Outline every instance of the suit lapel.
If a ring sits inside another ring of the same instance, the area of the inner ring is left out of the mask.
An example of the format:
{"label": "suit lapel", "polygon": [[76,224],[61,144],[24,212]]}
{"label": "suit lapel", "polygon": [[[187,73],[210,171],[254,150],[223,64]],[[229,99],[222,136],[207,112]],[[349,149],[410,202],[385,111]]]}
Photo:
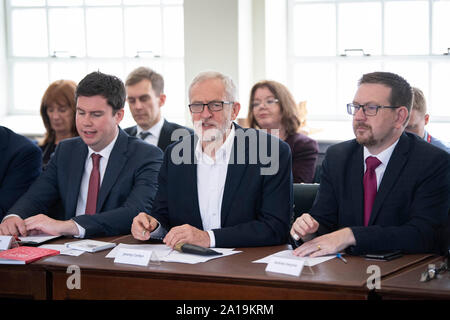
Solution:
{"label": "suit lapel", "polygon": [[67,207],[65,211],[66,219],[69,219],[76,215],[76,211],[77,203],[80,190],[81,182],[85,167],[86,159],[88,152],[88,148],[86,144],[80,139],[76,141],[77,145],[73,148],[68,169],[69,175],[68,187],[67,194],[67,202],[66,200]]}
{"label": "suit lapel", "polygon": [[97,212],[100,212],[107,197],[110,191],[127,161],[127,157],[126,155],[128,144],[128,138],[126,133],[119,129],[119,135],[115,144],[111,152],[108,162],[101,186],[99,192],[97,204]]}
{"label": "suit lapel", "polygon": [[167,120],[164,120],[163,126],[162,126],[157,146],[164,151],[166,147],[170,144],[171,140],[170,141],[171,138],[168,126],[169,126]]}
{"label": "suit lapel", "polygon": [[353,208],[354,216],[356,219],[356,225],[361,226],[363,225],[363,221],[364,211],[363,207],[364,201],[364,196],[363,177],[364,173],[363,156],[363,147],[358,145],[358,147],[352,156],[351,162],[354,166],[349,169],[351,188],[351,200]]}
{"label": "suit lapel", "polygon": [[410,145],[408,138],[405,134],[402,134],[399,141],[392,154],[385,171],[376,196],[369,221],[369,225],[373,224],[376,218],[379,213],[383,203],[387,195],[390,194],[391,190],[398,178],[401,173],[403,168],[407,161],[408,157],[408,153]]}
{"label": "suit lapel", "polygon": [[5,129],[1,127],[0,128],[0,150],[6,149],[9,143],[9,139],[7,137],[7,133]]}
{"label": "suit lapel", "polygon": [[2,127],[0,127],[0,154],[2,155],[0,158],[0,185],[3,179],[3,170],[7,170],[7,164],[6,160],[11,156],[9,155],[5,156],[6,154],[7,148],[9,144],[8,137],[9,135],[6,130]]}
{"label": "suit lapel", "polygon": [[[233,199],[237,191],[246,170],[248,165],[249,160],[249,150],[248,141],[246,138],[245,151],[245,164],[238,164],[237,160],[239,159],[237,152],[238,151],[237,144],[237,136],[235,136],[228,166],[227,170],[227,174],[225,182],[224,191],[222,200],[221,215],[221,224],[222,228],[225,225],[226,219],[231,209],[231,206],[233,202]],[[235,130],[242,130],[242,128],[235,124]]]}
{"label": "suit lapel", "polygon": [[195,135],[188,137],[183,138],[186,139],[190,139],[191,157],[191,161],[192,165],[188,163],[182,165],[187,167],[186,173],[186,177],[187,185],[192,184],[191,192],[192,206],[190,209],[188,208],[187,212],[192,212],[192,217],[195,219],[193,225],[200,229],[203,229],[203,225],[199,205],[198,195],[197,172],[197,161],[195,155],[195,148],[198,142],[198,137]]}
{"label": "suit lapel", "polygon": [[137,126],[133,126],[130,131],[129,135],[132,136],[136,136],[137,134]]}

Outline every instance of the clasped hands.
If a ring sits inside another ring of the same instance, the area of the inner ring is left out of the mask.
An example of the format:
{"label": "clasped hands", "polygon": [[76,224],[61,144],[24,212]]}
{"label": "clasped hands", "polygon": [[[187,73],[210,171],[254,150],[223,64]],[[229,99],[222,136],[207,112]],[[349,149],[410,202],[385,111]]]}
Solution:
{"label": "clasped hands", "polygon": [[351,245],[355,245],[356,243],[353,233],[350,228],[344,228],[334,232],[310,239],[313,234],[317,232],[320,224],[310,215],[305,213],[296,219],[290,231],[290,235],[297,240],[300,238],[305,242],[293,251],[294,255],[302,257],[306,256],[317,257],[330,254],[334,254],[340,252]]}
{"label": "clasped hands", "polygon": [[43,233],[51,235],[78,235],[79,233],[78,229],[74,221],[70,220],[64,221],[53,219],[43,214],[37,214],[39,215],[32,216],[24,220],[17,216],[12,216],[5,219],[0,225],[0,235],[6,235],[23,236],[39,234]]}
{"label": "clasped hands", "polygon": [[[208,232],[196,228],[187,224],[174,227],[164,236],[163,242],[168,246],[172,248],[178,243],[182,242],[206,247],[210,247],[210,240]],[[138,240],[147,240],[150,238],[150,234],[157,228],[158,224],[157,220],[144,212],[140,212],[133,220],[131,231],[134,238]]]}

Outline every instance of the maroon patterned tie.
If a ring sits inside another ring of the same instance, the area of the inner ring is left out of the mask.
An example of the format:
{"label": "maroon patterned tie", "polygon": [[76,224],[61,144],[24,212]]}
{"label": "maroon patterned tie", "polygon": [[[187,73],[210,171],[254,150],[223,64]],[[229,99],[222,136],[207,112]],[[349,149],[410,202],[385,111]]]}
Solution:
{"label": "maroon patterned tie", "polygon": [[99,164],[101,155],[97,154],[91,154],[93,165],[92,170],[90,175],[88,193],[85,214],[90,215],[95,214],[96,212],[98,193],[100,186],[100,177]]}
{"label": "maroon patterned tie", "polygon": [[364,226],[368,226],[373,205],[376,196],[377,190],[377,182],[375,170],[381,163],[380,160],[375,157],[369,156],[371,157],[366,158],[366,171],[363,178],[364,192]]}

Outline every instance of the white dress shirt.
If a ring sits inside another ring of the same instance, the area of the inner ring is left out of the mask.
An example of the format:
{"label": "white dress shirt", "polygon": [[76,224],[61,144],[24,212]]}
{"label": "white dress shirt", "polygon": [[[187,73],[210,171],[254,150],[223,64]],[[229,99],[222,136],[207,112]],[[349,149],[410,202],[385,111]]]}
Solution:
{"label": "white dress shirt", "polygon": [[[88,148],[88,153],[87,157],[85,161],[84,170],[81,181],[76,210],[76,216],[83,215],[85,214],[89,184],[90,175],[93,167],[91,155],[94,153],[101,155],[99,166],[100,176],[100,188],[102,183],[110,155],[113,148],[118,137],[119,131],[115,137],[112,142],[99,152],[96,152],[89,147]],[[77,226],[80,234],[76,237],[84,238],[85,233],[85,229],[75,222]]]}
{"label": "white dress shirt", "polygon": [[195,150],[195,154],[197,163],[197,186],[199,206],[203,227],[203,230],[208,232],[210,239],[210,247],[215,247],[215,238],[213,229],[221,228],[221,207],[229,160],[235,136],[235,129],[233,124],[231,130],[223,145],[215,152],[215,160],[211,158],[203,152],[200,140],[198,142]]}
{"label": "white dress shirt", "polygon": [[143,132],[149,132],[150,134],[142,141],[144,141],[155,146],[157,146],[159,138],[164,122],[164,118],[162,116],[159,121],[153,126],[148,130],[143,130],[138,124],[137,127],[137,131],[136,136],[140,138],[140,133]]}
{"label": "white dress shirt", "polygon": [[393,151],[399,140],[398,138],[393,144],[383,151],[381,152],[377,155],[372,155],[366,147],[364,147],[364,172],[366,171],[366,162],[365,160],[370,156],[376,157],[381,163],[375,170],[376,177],[377,181],[377,191],[379,187],[385,171],[388,163],[392,155]]}

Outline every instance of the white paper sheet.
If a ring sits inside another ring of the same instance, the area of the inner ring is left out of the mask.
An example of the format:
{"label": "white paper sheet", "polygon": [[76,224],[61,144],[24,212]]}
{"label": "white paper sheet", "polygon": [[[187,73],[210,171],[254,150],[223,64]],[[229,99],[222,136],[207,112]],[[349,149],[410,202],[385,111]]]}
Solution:
{"label": "white paper sheet", "polygon": [[142,266],[148,266],[149,263],[152,255],[153,251],[141,250],[137,249],[121,248],[117,251],[116,257],[114,261],[114,263],[128,264]]}
{"label": "white paper sheet", "polygon": [[38,247],[42,248],[51,249],[60,251],[61,256],[62,255],[75,256],[79,256],[84,253],[84,251],[78,250],[73,249],[65,247],[65,245],[63,244],[48,244],[46,245],[42,245]]}
{"label": "white paper sheet", "polygon": [[160,260],[162,261],[169,262],[173,262],[193,264],[205,262],[214,259],[220,258],[231,255],[236,254],[242,251],[234,251],[234,249],[222,248],[212,248],[216,251],[222,253],[222,255],[209,256],[205,256],[185,253],[181,253],[177,251],[171,251],[170,254]]}
{"label": "white paper sheet", "polygon": [[33,243],[37,244],[57,238],[61,237],[62,236],[57,236],[45,234],[38,234],[40,235],[22,237],[21,235],[19,238],[22,243],[25,242]]}
{"label": "white paper sheet", "polygon": [[320,257],[313,258],[309,257],[299,257],[292,254],[293,250],[284,250],[268,256],[264,258],[254,261],[252,262],[255,263],[269,263],[270,259],[275,256],[278,257],[287,258],[295,260],[299,260],[304,261],[304,265],[306,266],[310,266],[311,267],[324,262],[332,259],[336,257],[336,255],[331,255]]}
{"label": "white paper sheet", "polygon": [[204,256],[192,254],[185,253],[181,253],[172,249],[164,244],[141,244],[135,245],[123,244],[121,243],[117,246],[106,255],[106,258],[115,258],[118,250],[121,248],[126,248],[153,251],[153,254],[156,254],[159,260],[166,262],[173,262],[193,264],[209,261],[209,260],[223,257],[241,252],[242,251],[232,251],[235,249],[225,248],[213,248],[215,251],[222,252],[222,255],[212,256]]}

